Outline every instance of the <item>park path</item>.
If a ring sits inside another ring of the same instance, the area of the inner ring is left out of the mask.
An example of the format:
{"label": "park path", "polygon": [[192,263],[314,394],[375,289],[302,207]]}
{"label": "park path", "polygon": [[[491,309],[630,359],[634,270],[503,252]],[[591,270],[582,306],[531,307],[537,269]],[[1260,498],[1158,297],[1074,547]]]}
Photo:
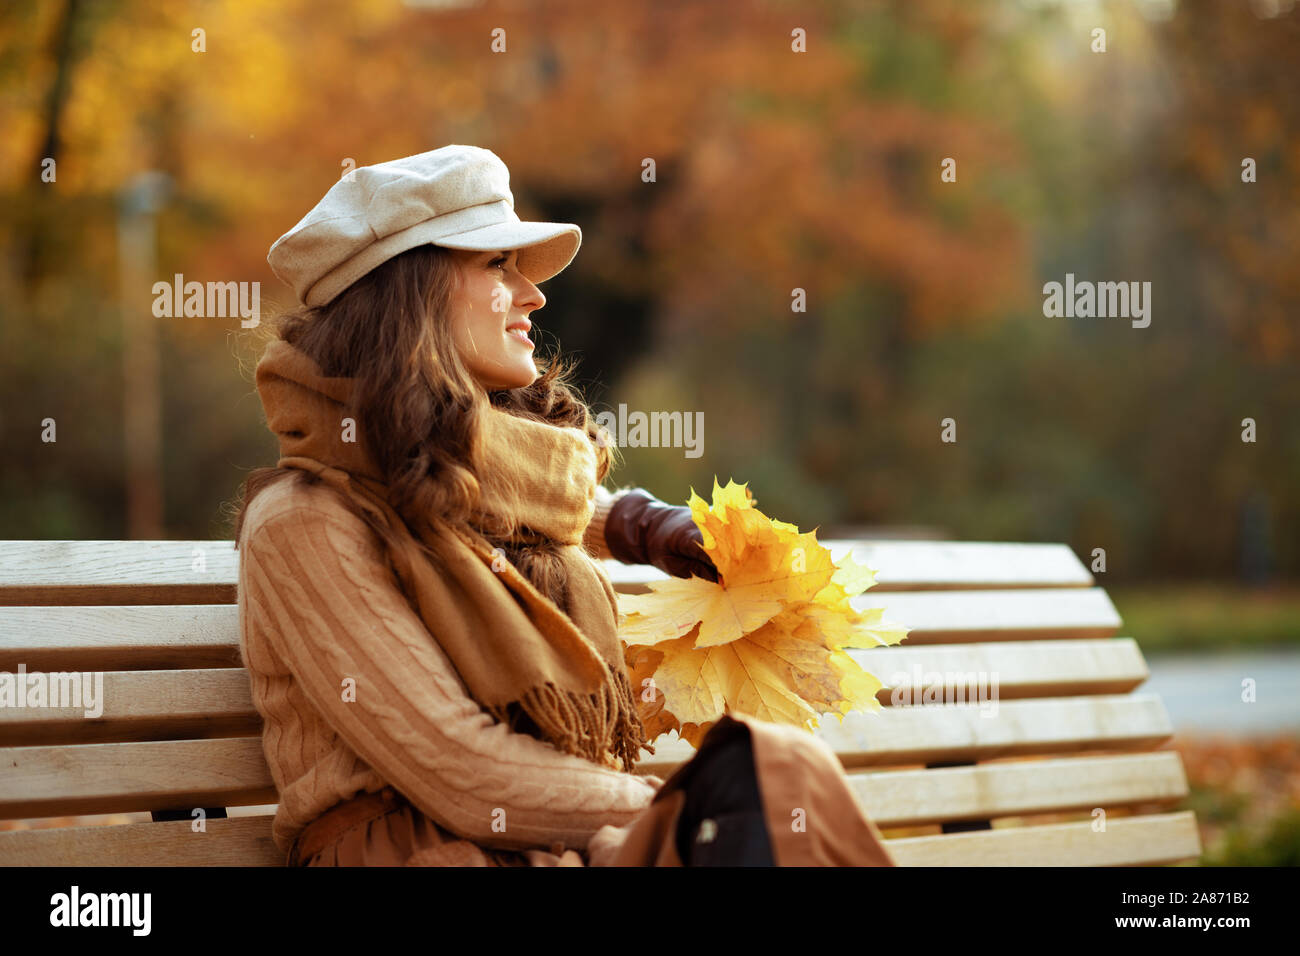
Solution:
{"label": "park path", "polygon": [[[1216,733],[1245,736],[1268,735],[1290,732],[1300,736],[1300,648],[1208,654],[1152,654],[1147,657],[1151,678],[1137,689],[1137,693],[1149,692],[1159,695],[1168,710],[1175,732]],[[1248,678],[1254,679],[1256,700],[1252,703],[1242,702],[1243,681]]]}

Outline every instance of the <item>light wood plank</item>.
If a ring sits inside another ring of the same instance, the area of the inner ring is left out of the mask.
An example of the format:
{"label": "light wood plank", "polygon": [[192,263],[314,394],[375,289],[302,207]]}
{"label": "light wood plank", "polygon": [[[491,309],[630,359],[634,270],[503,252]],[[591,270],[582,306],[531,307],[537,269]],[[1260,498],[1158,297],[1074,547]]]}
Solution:
{"label": "light wood plank", "polygon": [[231,540],[186,541],[0,541],[0,603],[11,605],[122,605],[231,603],[235,602],[238,555]]}
{"label": "light wood plank", "polygon": [[881,591],[946,589],[1090,587],[1095,583],[1092,576],[1069,547],[1064,544],[980,542],[882,541],[877,542],[825,541],[836,561],[851,551],[855,560],[876,570],[878,584],[872,589]]}
{"label": "light wood plank", "polygon": [[[905,541],[866,541],[830,540],[819,542],[828,547],[837,561],[846,553],[877,571],[877,584],[868,593],[923,590],[1092,587],[1093,577],[1066,544]],[[648,582],[667,580],[669,575],[649,566],[627,566],[607,561],[606,568],[617,591],[625,593],[644,593]]]}
{"label": "light wood plank", "polygon": [[1201,846],[1193,811],[1108,819],[1105,832],[1095,832],[1090,822],[1030,826],[887,840],[886,845],[899,866],[1098,866],[1159,865],[1194,860],[1200,856]]}
{"label": "light wood plank", "polygon": [[996,696],[1004,700],[1027,698],[1128,693],[1148,679],[1149,671],[1135,641],[1128,637],[1097,640],[1025,641],[968,644],[876,647],[846,649],[858,664],[884,683],[876,698],[882,705],[971,702]]}
{"label": "light wood plank", "polygon": [[[225,806],[274,802],[277,798],[258,737],[245,738],[0,749],[0,766],[6,767],[6,785],[0,793],[0,819],[159,809],[183,806]],[[873,714],[852,714],[839,726],[832,717],[816,734],[834,750],[848,768],[989,759],[1032,754],[1070,753],[1088,750],[1136,750],[1153,748],[1169,739],[1172,733],[1163,707],[1155,696],[1130,695],[998,702],[998,715],[986,718],[980,705],[890,707]],[[656,754],[638,763],[637,771],[665,776],[695,753],[691,746],[671,735],[656,742]]]}
{"label": "light wood plank", "polygon": [[195,832],[188,821],[12,831],[0,833],[0,866],[286,866],[285,855],[276,848],[271,837],[271,816],[207,819],[205,832]]}
{"label": "light wood plank", "polygon": [[[238,608],[232,604],[146,606],[0,607],[0,670],[13,672],[21,662],[30,670],[118,670],[226,667],[240,666]],[[1100,588],[1067,589],[894,593],[867,592],[854,600],[858,607],[884,606],[886,618],[906,624],[911,630],[903,646],[1001,640],[1022,641],[1043,638],[1081,639],[1112,636],[1121,623],[1108,597]]]}
{"label": "light wood plank", "polygon": [[30,607],[0,607],[0,671],[15,672],[20,662],[30,671],[93,670],[105,671],[229,667],[240,667],[238,608],[232,604],[201,604],[197,605]]}
{"label": "light wood plank", "polygon": [[[857,770],[846,773],[846,780],[869,816],[882,827],[911,827],[963,820],[978,820],[1131,806],[1176,803],[1188,796],[1188,784],[1180,754],[1171,750],[1148,753],[996,762],[974,766],[918,770]],[[229,808],[230,816],[273,814],[277,808],[273,804]]]}
{"label": "light wood plank", "polygon": [[[903,646],[848,650],[858,663],[884,683],[876,698],[883,705],[927,703],[1083,695],[1119,694],[1135,689],[1149,674],[1135,642],[1128,638],[1097,641],[1045,641],[912,647]],[[259,735],[262,721],[252,702],[249,675],[241,668],[103,672],[100,717],[87,718],[86,707],[0,708],[0,746],[71,744]],[[93,686],[93,673],[82,672],[84,680]]]}
{"label": "light wood plank", "polygon": [[1080,811],[1143,804],[1173,803],[1188,796],[1188,785],[1181,758],[1174,750],[1140,754],[1074,757],[981,764],[976,766],[894,771],[852,771],[845,776],[868,816],[881,827],[915,826],[963,820],[989,820],[1001,817]]}
{"label": "light wood plank", "polygon": [[[1190,791],[1180,755],[1172,750],[1150,753],[1041,759],[922,770],[847,771],[846,780],[870,817],[881,827],[921,826],[961,820],[980,820],[1151,804],[1174,803],[1185,798]],[[274,813],[274,805],[230,809],[231,814]]]}
{"label": "light wood plank", "polygon": [[[846,777],[869,813],[881,826],[899,826],[967,819],[977,819],[1137,803],[1174,801],[1187,795],[1187,785],[1180,758],[1174,751],[1145,754],[993,763],[970,767],[907,771],[850,772]],[[260,750],[235,767],[225,785],[230,788],[252,791],[265,786],[270,772],[259,766]],[[134,795],[123,796],[117,810],[152,809]],[[98,805],[87,803],[57,808],[64,813],[89,812]],[[152,780],[138,781],[134,785],[146,791],[155,786]],[[176,798],[170,795],[160,800],[166,806],[174,806]],[[41,815],[51,815],[49,802],[40,805]]]}
{"label": "light wood plank", "polygon": [[[0,746],[102,743],[109,741],[169,740],[260,735],[263,723],[252,702],[249,674],[241,668],[207,669],[98,672],[99,689],[93,692],[96,717],[88,717],[85,698],[80,707],[0,708]],[[95,674],[79,673],[83,687],[92,688],[97,683]]]}
{"label": "light wood plank", "polygon": [[[919,826],[959,820],[976,820],[1015,816],[1176,802],[1188,796],[1188,785],[1180,756],[1171,750],[1151,753],[1032,760],[983,764],[978,766],[904,771],[850,771],[845,778],[869,816],[881,827]],[[275,814],[275,803],[230,807],[230,817]]]}
{"label": "light wood plank", "polygon": [[[1001,757],[1100,750],[1131,751],[1153,749],[1172,737],[1172,728],[1162,702],[1154,695],[1129,694],[1033,700],[989,701],[984,704],[888,707],[872,713],[851,713],[839,724],[834,717],[824,718],[814,734],[836,752],[845,768],[986,760]],[[655,755],[645,754],[637,766],[639,771],[663,776],[695,754],[694,748],[671,732],[654,743]]]}
{"label": "light wood plank", "polygon": [[[129,605],[234,603],[239,559],[232,540],[192,541],[0,541],[0,603],[11,605]],[[847,552],[879,571],[876,591],[1006,588],[1060,588],[1092,586],[1093,578],[1067,545],[1000,543],[913,541],[830,541],[823,542],[837,559]],[[612,560],[603,562],[617,590],[627,593],[643,593],[647,582],[668,577],[653,566],[628,566]]]}
{"label": "light wood plank", "polygon": [[0,820],[86,814],[271,803],[279,799],[258,737],[224,739],[0,748],[0,768],[4,768],[0,799]]}
{"label": "light wood plank", "polygon": [[873,588],[850,600],[855,609],[881,608],[883,620],[902,624],[908,628],[907,645],[981,641],[1050,638],[1072,639],[1109,637],[1117,634],[1123,622],[1106,592],[1100,588],[990,590],[984,591],[948,591],[878,592]]}

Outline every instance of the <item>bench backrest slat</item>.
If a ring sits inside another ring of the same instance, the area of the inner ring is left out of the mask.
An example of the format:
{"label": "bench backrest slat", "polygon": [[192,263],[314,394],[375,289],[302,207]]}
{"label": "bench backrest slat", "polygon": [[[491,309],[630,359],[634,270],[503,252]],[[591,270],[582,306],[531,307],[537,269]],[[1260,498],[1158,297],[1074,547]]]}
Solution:
{"label": "bench backrest slat", "polygon": [[[1168,803],[1184,798],[1189,790],[1179,756],[1172,751],[1150,753],[1089,755],[1029,760],[1007,760],[971,766],[889,772],[847,771],[849,783],[879,826],[897,827],[1048,812],[1089,811],[1093,808]],[[53,816],[67,811],[68,807],[94,805],[98,812],[184,808],[206,805],[256,806],[275,801],[274,789],[249,737],[236,740],[122,744],[115,753],[71,747],[56,756],[46,748],[27,748],[32,752],[21,755],[11,787],[0,801],[0,816]],[[95,778],[109,760],[130,760],[134,766],[126,780]],[[62,772],[75,775],[52,785],[49,766],[56,758],[66,764]],[[0,748],[0,756],[14,755]]]}
{"label": "bench backrest slat", "polygon": [[889,842],[890,850],[899,866],[1101,866],[1156,865],[1180,862],[1199,853],[1199,838],[1193,811],[1107,820],[1105,835],[1101,837],[1091,822],[1050,824],[897,839]]}
{"label": "bench backrest slat", "polygon": [[20,662],[30,670],[118,670],[240,667],[237,608],[233,603],[183,606],[152,606],[0,607],[0,671],[15,672]]}
{"label": "bench backrest slat", "polygon": [[978,820],[1032,814],[1090,811],[1096,808],[1170,803],[1188,796],[1188,783],[1177,752],[1163,752],[990,762],[974,766],[892,771],[888,773],[850,772],[846,777],[875,823],[885,827],[907,827],[961,820]]}
{"label": "bench backrest slat", "polygon": [[[93,669],[73,660],[70,670],[56,672],[68,681],[50,679],[47,706],[0,708],[0,746],[40,745],[222,737],[260,734],[262,721],[252,701],[249,676],[242,668],[107,671],[93,700],[72,697],[83,692],[76,679],[94,692]],[[1000,643],[851,648],[848,653],[884,684],[876,697],[882,705],[938,702],[937,698],[976,701],[995,695],[1002,700],[1127,693],[1140,685],[1149,673],[1135,642],[1126,638],[1110,640],[1021,641]],[[96,716],[88,718],[86,711],[97,703]]]}
{"label": "bench backrest slat", "polygon": [[[253,703],[248,673],[241,668],[103,672],[102,683],[89,671],[69,674],[70,680],[49,679],[47,706],[0,708],[0,746],[72,744],[144,740],[197,739],[261,734],[262,720]],[[89,690],[93,695],[93,702],[82,696]]]}
{"label": "bench backrest slat", "polygon": [[[996,718],[978,704],[942,706],[886,707],[873,714],[850,714],[842,724],[825,717],[817,733],[849,768],[983,760],[999,757],[1152,749],[1170,737],[1169,722],[1158,699],[1147,695],[1104,695],[1092,697],[998,701]],[[134,793],[138,810],[219,804],[186,803],[196,793],[217,785],[226,796],[220,806],[239,805],[238,794],[256,790],[270,778],[257,736],[239,738],[110,743],[69,746],[13,746],[0,749],[0,765],[6,766],[4,791],[0,795],[0,819],[27,816],[53,816],[80,805],[95,813],[126,809]],[[655,742],[656,753],[638,764],[639,771],[666,776],[693,753],[692,747],[672,734]]]}
{"label": "bench backrest slat", "polygon": [[[116,670],[239,666],[237,606],[231,604],[187,606],[69,607],[0,607],[0,670],[14,671],[21,662],[30,669],[59,670],[75,669]],[[911,629],[904,646],[1055,638],[1084,639],[1116,635],[1122,622],[1104,591],[1099,588],[1066,589],[884,593],[867,592],[853,603],[860,608],[883,607],[885,619],[901,622]]]}
{"label": "bench backrest slat", "polygon": [[[1154,749],[1173,735],[1163,704],[1153,695],[1133,694],[997,701],[996,714],[981,704],[897,707],[884,707],[875,713],[851,713],[840,723],[833,717],[823,717],[815,733],[832,748],[846,767],[885,766],[973,761],[1020,755],[1071,753],[1097,749],[1114,750]],[[644,771],[662,776],[692,756],[694,748],[671,733],[655,742],[656,753],[637,765]]]}
{"label": "bench backrest slat", "polygon": [[284,866],[285,858],[272,841],[270,818],[265,815],[225,819],[207,819],[203,832],[195,831],[191,822],[183,820],[136,824],[37,829],[0,834],[0,863],[12,866],[86,866],[89,859],[120,866]]}
{"label": "bench backrest slat", "polygon": [[0,819],[122,812],[191,807],[256,805],[276,802],[277,794],[262,749],[259,736],[238,738],[0,748],[0,760],[5,768],[5,785],[0,790]]}
{"label": "bench backrest slat", "polygon": [[[0,604],[49,606],[170,604],[177,605],[233,603],[236,599],[238,555],[231,540],[195,541],[0,541]],[[826,541],[836,558],[850,549],[857,559],[880,571],[873,592],[995,588],[1060,588],[1092,586],[1093,578],[1067,546],[1054,544],[960,543],[902,541],[874,542]],[[668,577],[656,568],[605,561],[604,565],[616,589],[627,594],[644,591],[646,582]]]}

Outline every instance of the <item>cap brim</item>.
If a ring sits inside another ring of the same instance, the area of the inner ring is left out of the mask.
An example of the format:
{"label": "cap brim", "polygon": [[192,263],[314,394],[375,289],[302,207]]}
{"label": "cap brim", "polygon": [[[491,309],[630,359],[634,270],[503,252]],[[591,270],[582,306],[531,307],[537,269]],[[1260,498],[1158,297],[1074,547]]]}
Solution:
{"label": "cap brim", "polygon": [[559,273],[573,260],[581,242],[581,230],[576,224],[528,221],[493,224],[451,236],[435,239],[432,244],[449,248],[474,251],[519,250],[518,269],[532,282],[539,283]]}
{"label": "cap brim", "polygon": [[475,251],[519,249],[518,268],[531,282],[540,283],[562,271],[574,258],[581,242],[581,230],[576,224],[525,221],[497,223],[448,235],[438,234],[445,226],[436,220],[428,220],[367,245],[357,254],[322,277],[303,294],[302,302],[315,308],[330,301],[358,279],[397,254],[425,244]]}

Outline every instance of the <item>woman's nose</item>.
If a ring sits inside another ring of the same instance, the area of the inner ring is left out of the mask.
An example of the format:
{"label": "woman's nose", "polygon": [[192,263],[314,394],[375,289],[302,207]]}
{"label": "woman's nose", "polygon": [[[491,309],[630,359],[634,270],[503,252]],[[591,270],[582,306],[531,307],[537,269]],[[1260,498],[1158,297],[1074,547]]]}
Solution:
{"label": "woman's nose", "polygon": [[546,302],[546,298],[539,288],[529,280],[521,275],[520,280],[522,287],[522,295],[516,298],[515,304],[519,305],[528,303],[533,304],[533,309],[538,309],[544,306]]}

